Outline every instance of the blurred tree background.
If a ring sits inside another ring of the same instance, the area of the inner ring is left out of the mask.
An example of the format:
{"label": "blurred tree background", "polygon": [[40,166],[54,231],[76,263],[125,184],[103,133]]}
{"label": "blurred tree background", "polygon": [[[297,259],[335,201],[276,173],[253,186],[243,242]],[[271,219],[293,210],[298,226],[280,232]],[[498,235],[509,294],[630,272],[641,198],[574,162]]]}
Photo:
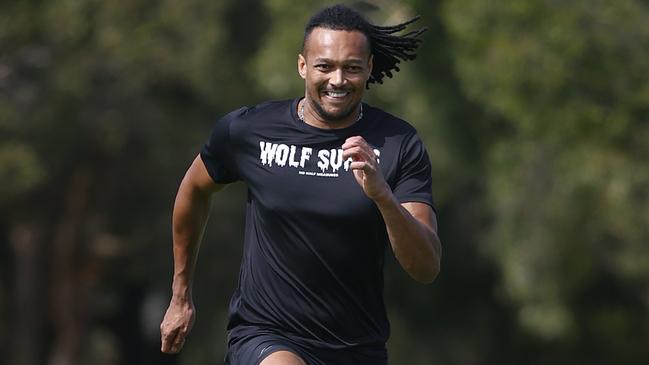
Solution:
{"label": "blurred tree background", "polygon": [[[642,0],[535,0],[492,2],[484,0],[369,0],[351,3],[378,24],[396,23],[420,13],[419,26],[429,27],[417,61],[403,65],[401,73],[369,91],[367,100],[411,121],[425,140],[434,166],[434,189],[444,250],[441,275],[433,285],[422,286],[409,279],[390,256],[387,261],[385,290],[392,326],[390,364],[649,364],[649,143],[649,2]],[[110,364],[218,364],[224,353],[227,304],[236,282],[241,246],[246,186],[234,184],[214,199],[209,228],[201,250],[194,293],[199,319],[183,352],[177,356],[159,355],[158,326],[169,299],[172,267],[170,225],[173,197],[186,168],[207,138],[215,119],[238,106],[301,95],[304,87],[295,69],[304,25],[310,13],[333,2],[274,0],[171,1],[19,0],[0,4],[0,348],[2,363],[19,365]]]}

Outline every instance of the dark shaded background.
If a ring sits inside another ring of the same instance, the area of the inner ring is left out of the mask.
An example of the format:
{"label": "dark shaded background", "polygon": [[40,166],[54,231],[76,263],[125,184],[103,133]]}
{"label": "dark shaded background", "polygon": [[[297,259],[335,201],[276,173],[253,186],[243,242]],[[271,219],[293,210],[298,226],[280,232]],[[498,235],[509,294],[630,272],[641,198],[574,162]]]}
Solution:
{"label": "dark shaded background", "polygon": [[[533,0],[492,3],[485,0],[374,0],[354,4],[378,24],[397,23],[421,13],[419,25],[429,27],[417,61],[402,65],[402,73],[369,91],[368,101],[412,122],[425,140],[434,166],[434,188],[444,249],[441,275],[433,285],[423,286],[409,279],[388,252],[385,293],[392,325],[391,364],[649,364],[649,68],[649,5],[645,0],[573,1]],[[181,356],[160,356],[158,326],[169,299],[172,267],[170,225],[174,194],[186,168],[204,143],[216,118],[239,106],[300,95],[304,89],[295,67],[305,22],[312,12],[330,2],[274,0],[169,1],[19,0],[0,4],[0,363],[20,365],[109,364],[209,364],[223,358],[227,302],[236,282],[241,249],[245,185],[232,185],[214,199],[209,228],[200,255],[194,294],[198,310],[198,322]]]}

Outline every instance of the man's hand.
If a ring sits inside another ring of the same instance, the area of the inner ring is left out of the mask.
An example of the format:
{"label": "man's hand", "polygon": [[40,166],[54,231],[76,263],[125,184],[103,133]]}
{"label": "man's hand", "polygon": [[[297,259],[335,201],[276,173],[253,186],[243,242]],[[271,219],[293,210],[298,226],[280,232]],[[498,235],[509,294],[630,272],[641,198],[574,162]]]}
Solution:
{"label": "man's hand", "polygon": [[195,308],[192,299],[172,299],[160,326],[161,334],[161,351],[164,353],[178,353],[182,348],[185,342],[186,337],[192,328],[195,318]]}
{"label": "man's hand", "polygon": [[343,152],[343,160],[352,159],[350,166],[357,181],[365,193],[370,199],[377,200],[386,197],[391,191],[379,167],[378,159],[372,147],[360,136],[355,136],[347,139],[342,146]]}
{"label": "man's hand", "polygon": [[357,181],[367,196],[375,202],[381,213],[385,222],[388,235],[395,256],[401,265],[411,277],[422,283],[431,283],[439,273],[441,254],[441,244],[437,235],[437,226],[435,213],[429,204],[418,202],[399,203],[385,180],[378,163],[378,157],[371,146],[361,136],[355,136],[347,139],[342,147],[344,160],[352,159],[350,166]]}

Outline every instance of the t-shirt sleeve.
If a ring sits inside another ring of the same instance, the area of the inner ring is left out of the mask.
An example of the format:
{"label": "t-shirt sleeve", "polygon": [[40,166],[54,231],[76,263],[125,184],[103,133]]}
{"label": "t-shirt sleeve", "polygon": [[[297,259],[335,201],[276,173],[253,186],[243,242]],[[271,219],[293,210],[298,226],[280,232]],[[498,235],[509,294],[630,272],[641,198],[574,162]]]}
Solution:
{"label": "t-shirt sleeve", "polygon": [[209,174],[214,181],[219,184],[225,184],[234,182],[240,180],[239,174],[235,158],[236,155],[237,139],[232,133],[232,124],[237,122],[238,117],[245,113],[247,108],[242,108],[230,113],[218,120],[214,126],[209,139],[202,149],[200,153],[201,158]]}
{"label": "t-shirt sleeve", "polygon": [[432,194],[432,187],[431,164],[428,154],[422,141],[416,134],[413,134],[405,140],[401,152],[399,170],[394,188],[393,193],[399,202],[420,202],[428,204],[435,210]]}

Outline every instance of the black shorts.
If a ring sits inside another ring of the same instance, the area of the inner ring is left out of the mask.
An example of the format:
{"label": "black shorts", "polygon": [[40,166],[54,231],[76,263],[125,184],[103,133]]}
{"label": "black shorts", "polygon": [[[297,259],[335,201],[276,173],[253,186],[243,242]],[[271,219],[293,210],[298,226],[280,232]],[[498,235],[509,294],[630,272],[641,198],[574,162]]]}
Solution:
{"label": "black shorts", "polygon": [[262,333],[264,334],[252,335],[234,339],[230,339],[227,353],[225,363],[231,365],[258,365],[267,357],[271,354],[278,351],[289,351],[298,355],[309,365],[387,365],[387,352],[383,349],[368,351],[361,351],[357,349],[320,349],[308,348],[298,344],[282,336],[274,334]]}

